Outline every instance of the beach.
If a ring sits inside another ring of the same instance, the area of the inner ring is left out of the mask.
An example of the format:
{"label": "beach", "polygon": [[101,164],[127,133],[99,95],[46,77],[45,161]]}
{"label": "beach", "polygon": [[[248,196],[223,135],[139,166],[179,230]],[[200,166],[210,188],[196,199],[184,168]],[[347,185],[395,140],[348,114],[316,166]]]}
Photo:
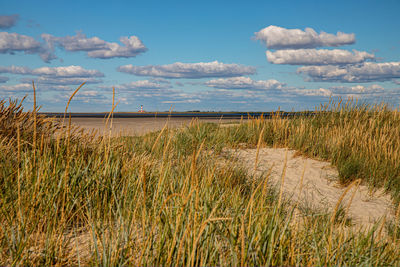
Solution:
{"label": "beach", "polygon": [[[184,126],[189,124],[194,118],[187,118],[116,118],[112,119],[112,123],[111,132],[114,137],[120,135],[124,136],[141,135],[151,132],[155,131],[160,130],[166,125],[170,128],[175,128]],[[98,131],[99,134],[103,134],[105,127],[105,118],[76,117],[71,118],[71,123],[89,131]],[[239,123],[241,119],[235,119],[205,118],[198,118],[199,121],[204,122],[208,122],[226,124]]]}

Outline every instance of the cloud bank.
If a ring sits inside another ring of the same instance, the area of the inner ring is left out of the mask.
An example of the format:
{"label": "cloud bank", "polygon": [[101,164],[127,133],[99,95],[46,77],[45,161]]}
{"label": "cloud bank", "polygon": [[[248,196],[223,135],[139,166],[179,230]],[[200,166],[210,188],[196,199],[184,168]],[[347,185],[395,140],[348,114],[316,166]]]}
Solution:
{"label": "cloud bank", "polygon": [[348,87],[346,86],[333,86],[328,89],[323,88],[315,89],[300,89],[296,88],[290,91],[295,94],[304,96],[308,96],[339,97],[339,96],[344,97],[353,97],[358,98],[373,97],[377,95],[384,95],[387,93],[382,86],[375,84],[369,86],[357,85]]}
{"label": "cloud bank", "polygon": [[72,66],[54,67],[42,67],[33,69],[26,67],[14,66],[4,67],[0,66],[0,73],[7,73],[25,75],[30,75],[45,76],[55,78],[78,77],[86,78],[87,77],[104,77],[103,73],[97,70],[88,70],[80,66],[70,65]]}
{"label": "cloud bank", "polygon": [[266,90],[281,89],[285,84],[281,83],[276,80],[270,79],[272,80],[261,80],[255,81],[248,77],[233,77],[235,78],[220,79],[216,79],[208,81],[205,84],[206,86],[215,88],[224,89],[248,90]]}
{"label": "cloud bank", "polygon": [[274,52],[270,51],[266,51],[266,54],[268,61],[274,64],[302,65],[325,65],[336,64],[340,65],[345,64],[352,64],[364,62],[368,59],[373,59],[376,57],[374,55],[369,53],[355,50],[352,52],[346,50],[336,49],[331,50],[323,49],[315,50],[317,49],[301,49],[297,50],[278,50]]}
{"label": "cloud bank", "polygon": [[213,62],[185,63],[178,62],[167,65],[155,65],[141,66],[125,65],[117,68],[118,71],[139,76],[144,76],[168,78],[187,78],[191,79],[219,77],[233,77],[247,75],[256,73],[256,69],[253,67],[234,64],[227,64],[216,61]]}
{"label": "cloud bank", "polygon": [[30,83],[21,83],[23,84],[9,85],[4,85],[0,86],[0,91],[3,92],[16,92],[14,93],[23,92],[31,92],[32,90],[32,84]]}
{"label": "cloud bank", "polygon": [[298,68],[297,73],[305,75],[306,80],[320,82],[345,82],[350,83],[357,82],[388,81],[396,78],[400,78],[400,62],[388,62],[382,63],[366,62],[359,65],[335,66],[328,65],[326,66],[306,66]]}
{"label": "cloud bank", "polygon": [[147,80],[142,80],[138,81],[134,81],[132,82],[119,85],[116,85],[115,88],[124,91],[129,91],[148,90],[156,90],[170,88],[172,87],[168,84],[164,83],[160,83]]}
{"label": "cloud bank", "polygon": [[102,83],[104,81],[98,78],[104,77],[104,74],[97,70],[89,70],[79,66],[73,66],[57,67],[44,67],[33,69],[22,66],[10,66],[6,67],[0,66],[0,73],[7,73],[21,75],[31,75],[37,77],[23,78],[21,79],[22,85],[8,86],[3,86],[1,90],[10,91],[21,91],[21,88],[28,88],[32,91],[32,80],[38,85],[38,88],[45,90],[70,90],[72,89],[66,85],[78,85],[83,83],[94,84]]}
{"label": "cloud bank", "polygon": [[32,37],[15,33],[0,32],[0,54],[14,54],[17,52],[24,52],[27,54],[39,54],[43,61],[48,62],[56,57],[41,43],[37,41]]}
{"label": "cloud bank", "polygon": [[57,78],[48,77],[40,76],[42,77],[29,78],[25,78],[21,79],[21,82],[28,83],[33,81],[36,83],[48,85],[79,85],[85,82],[87,84],[98,84],[103,82],[103,80],[102,79],[98,79],[91,77],[87,77],[83,78],[75,77],[60,78],[56,77]]}
{"label": "cloud bank", "polygon": [[38,54],[44,62],[48,63],[52,60],[57,58],[54,53],[56,46],[70,52],[83,51],[87,53],[88,57],[104,59],[117,58],[129,58],[134,57],[148,50],[137,36],[121,37],[120,40],[121,44],[113,42],[107,42],[97,37],[88,38],[83,33],[78,33],[74,36],[58,37],[45,33],[41,35],[42,39],[46,42],[40,42],[29,36],[16,33],[0,32],[0,54],[14,54],[17,52],[24,52],[27,54]]}
{"label": "cloud bank", "polygon": [[339,32],[335,35],[324,32],[318,34],[314,29],[310,28],[306,28],[304,31],[300,29],[288,29],[272,25],[271,25],[255,33],[255,39],[262,41],[266,45],[268,49],[298,49],[322,47],[334,47],[351,44],[355,44],[355,35],[352,33],[350,34]]}
{"label": "cloud bank", "polygon": [[41,37],[46,41],[50,48],[54,51],[54,47],[57,46],[71,52],[82,51],[87,52],[88,57],[95,58],[107,59],[114,58],[128,58],[137,56],[137,55],[145,52],[148,50],[139,38],[135,36],[125,37],[121,37],[120,41],[123,45],[113,42],[107,42],[97,37],[88,38],[84,33],[78,33],[74,36],[56,37],[52,35],[48,34],[42,34]]}
{"label": "cloud bank", "polygon": [[382,86],[375,84],[369,86],[357,85],[349,87],[342,86],[338,86],[330,87],[329,89],[335,94],[350,94],[354,95],[371,94],[383,93],[384,92],[384,88]]}

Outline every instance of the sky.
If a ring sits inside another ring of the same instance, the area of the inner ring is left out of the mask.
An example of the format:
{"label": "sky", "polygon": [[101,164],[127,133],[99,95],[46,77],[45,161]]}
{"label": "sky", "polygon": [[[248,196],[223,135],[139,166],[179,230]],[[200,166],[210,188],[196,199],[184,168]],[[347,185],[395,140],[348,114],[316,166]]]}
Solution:
{"label": "sky", "polygon": [[37,90],[37,101],[44,112],[63,112],[70,95],[81,83],[87,82],[75,96],[70,106],[71,112],[105,112],[111,109],[114,87],[118,104],[116,112],[137,111],[142,104],[145,111],[187,111],[191,110],[212,111],[237,111],[310,110],[331,100],[354,98],[363,103],[376,104],[383,102],[396,109],[400,104],[400,5],[399,0],[371,1],[207,1],[88,1],[8,1],[0,0],[0,99],[22,99],[25,95],[24,107],[31,110],[33,103],[32,80]]}

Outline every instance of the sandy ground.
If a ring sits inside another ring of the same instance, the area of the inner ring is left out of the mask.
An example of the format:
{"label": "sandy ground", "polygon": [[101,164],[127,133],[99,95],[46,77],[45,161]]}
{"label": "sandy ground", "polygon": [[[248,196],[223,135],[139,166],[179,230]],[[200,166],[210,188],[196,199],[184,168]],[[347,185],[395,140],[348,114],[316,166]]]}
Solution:
{"label": "sandy ground", "polygon": [[[271,169],[270,181],[280,187],[282,179],[282,174],[284,167],[286,154],[287,152],[287,159],[283,184],[283,191],[286,197],[290,198],[295,201],[299,200],[301,204],[310,206],[316,208],[333,210],[346,188],[338,184],[338,173],[336,169],[326,162],[311,159],[295,155],[295,151],[282,148],[261,148],[259,152],[257,168],[255,171],[256,149],[227,150],[229,154],[237,158],[252,172],[258,174],[265,174]],[[356,185],[346,194],[342,202],[344,208],[349,207],[347,214],[352,220],[352,223],[362,227],[361,228],[368,229],[376,222],[386,216],[386,220],[393,216],[392,202],[389,196],[380,190],[376,191],[372,193],[366,186],[360,185],[357,189]],[[300,183],[303,175],[303,185],[300,193]]]}
{"label": "sandy ground", "polygon": [[[149,132],[161,130],[167,123],[168,127],[174,128],[181,127],[190,123],[193,118],[125,118],[114,118],[112,126],[112,136],[125,135],[123,136],[132,135],[141,135],[145,134]],[[83,128],[87,130],[97,130],[101,135],[105,129],[105,123],[103,118],[72,118],[71,121],[74,124]],[[204,119],[199,119],[200,121],[205,122],[211,122],[224,124],[238,122],[241,120],[235,119],[212,119],[206,118]]]}

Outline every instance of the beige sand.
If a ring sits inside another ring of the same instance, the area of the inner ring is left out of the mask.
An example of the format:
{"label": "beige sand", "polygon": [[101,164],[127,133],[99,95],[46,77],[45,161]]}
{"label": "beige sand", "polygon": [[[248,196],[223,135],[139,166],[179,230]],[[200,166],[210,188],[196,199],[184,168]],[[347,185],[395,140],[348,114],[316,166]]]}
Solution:
{"label": "beige sand", "polygon": [[[125,136],[132,135],[142,135],[154,131],[161,130],[166,124],[171,128],[176,128],[181,127],[188,124],[192,121],[192,118],[123,118],[114,118],[112,125],[112,135],[115,136],[121,135]],[[105,123],[103,118],[82,118],[79,117],[71,119],[72,124],[79,126],[87,130],[97,130],[101,135],[105,130]],[[199,121],[206,122],[221,123],[221,125],[228,123],[235,122],[239,122],[241,119],[222,119],[204,118]]]}
{"label": "beige sand", "polygon": [[[295,157],[295,151],[282,148],[261,148],[259,152],[256,174],[266,173],[272,167],[272,172],[269,180],[279,186],[280,186],[282,174],[285,162],[285,155],[287,152],[287,161],[285,171],[283,191],[285,195],[295,201],[300,200],[300,203],[310,205],[315,208],[329,209],[333,210],[342,194],[346,188],[338,184],[338,173],[336,169],[326,162],[311,159],[300,156]],[[387,219],[392,216],[393,209],[390,197],[379,190],[372,193],[366,186],[360,185],[356,191],[356,186],[348,192],[342,203],[344,208],[347,208],[354,191],[356,192],[352,201],[347,214],[352,219],[352,223],[356,224],[362,228],[369,229],[373,223],[386,216]],[[256,155],[256,149],[241,149],[239,150],[227,150],[229,154],[239,159],[254,174]],[[300,183],[304,167],[305,169],[302,191],[299,194]]]}

